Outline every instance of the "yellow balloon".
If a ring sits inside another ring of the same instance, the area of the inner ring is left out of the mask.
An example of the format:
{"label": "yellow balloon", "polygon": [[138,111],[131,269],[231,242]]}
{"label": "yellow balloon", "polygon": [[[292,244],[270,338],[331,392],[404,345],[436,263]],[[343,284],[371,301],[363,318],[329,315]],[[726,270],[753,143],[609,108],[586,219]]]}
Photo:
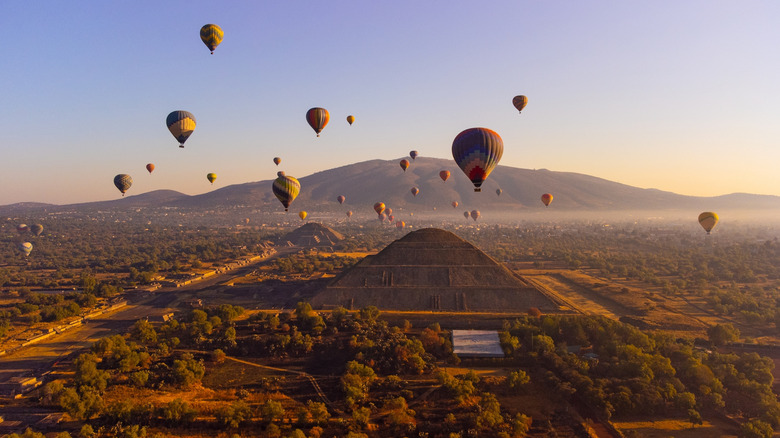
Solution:
{"label": "yellow balloon", "polygon": [[709,235],[711,230],[716,226],[719,220],[719,216],[713,212],[704,212],[699,215],[698,220],[700,224]]}
{"label": "yellow balloon", "polygon": [[213,184],[213,182],[217,179],[217,175],[214,173],[208,173],[207,176],[207,180],[208,178],[209,182]]}
{"label": "yellow balloon", "polygon": [[299,214],[298,214],[301,219],[301,220],[305,220],[305,219],[308,215],[309,214],[305,211],[300,211]]}

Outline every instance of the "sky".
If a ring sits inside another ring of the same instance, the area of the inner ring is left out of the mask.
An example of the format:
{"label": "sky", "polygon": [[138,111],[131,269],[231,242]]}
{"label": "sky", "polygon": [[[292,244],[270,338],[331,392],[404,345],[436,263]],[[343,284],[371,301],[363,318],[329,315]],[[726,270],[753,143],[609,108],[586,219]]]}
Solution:
{"label": "sky", "polygon": [[[113,175],[127,173],[135,179],[129,195],[165,188],[195,195],[233,184],[274,179],[278,169],[297,177],[365,160],[402,158],[413,148],[425,156],[451,159],[451,142],[461,130],[481,126],[497,131],[504,141],[503,166],[583,173],[642,188],[655,188],[686,195],[713,196],[738,192],[780,195],[780,50],[780,1],[526,1],[396,0],[392,2],[330,1],[69,1],[42,0],[34,2],[4,2],[0,22],[5,30],[0,81],[0,205],[22,202],[73,203],[119,198]],[[166,128],[165,117],[174,109],[193,112],[198,126],[182,150]],[[223,41],[212,56],[198,36],[201,25],[215,22],[225,31]],[[331,120],[319,139],[305,121],[306,110],[316,106],[329,109]],[[510,102],[518,93],[529,97],[528,107],[519,115]],[[213,187],[205,178],[210,171],[219,175]],[[144,168],[149,161],[157,167],[150,176]],[[271,161],[276,155],[284,160],[278,168]],[[357,119],[351,127],[344,119],[351,114]]]}

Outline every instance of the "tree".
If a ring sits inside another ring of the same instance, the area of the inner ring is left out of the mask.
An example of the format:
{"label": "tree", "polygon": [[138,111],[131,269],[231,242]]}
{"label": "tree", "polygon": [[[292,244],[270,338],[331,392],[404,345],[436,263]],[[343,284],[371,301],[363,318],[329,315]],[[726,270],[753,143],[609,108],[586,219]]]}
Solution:
{"label": "tree", "polygon": [[411,430],[416,424],[414,417],[415,411],[408,408],[408,405],[406,401],[403,397],[399,397],[387,400],[383,406],[382,410],[388,412],[387,417],[387,421],[390,426],[398,430]]}
{"label": "tree", "polygon": [[508,380],[509,387],[518,392],[519,392],[530,382],[530,378],[526,372],[522,370],[518,370],[510,373]]}
{"label": "tree", "polygon": [[280,418],[284,415],[285,411],[281,403],[272,399],[268,399],[260,408],[260,414],[261,420],[265,423],[269,424]]}
{"label": "tree", "polygon": [[307,400],[307,406],[308,410],[311,414],[312,420],[316,425],[321,425],[326,423],[331,416],[325,404],[321,402],[316,402],[312,400]]}
{"label": "tree", "polygon": [[740,429],[738,436],[740,438],[769,438],[773,436],[773,431],[772,427],[768,424],[764,422],[759,420],[753,419],[743,424]]}
{"label": "tree", "polygon": [[197,411],[186,402],[179,398],[178,398],[171,401],[161,408],[160,415],[170,426],[186,425],[191,423],[197,415]]}
{"label": "tree", "polygon": [[180,385],[184,387],[188,387],[195,383],[200,381],[205,372],[205,368],[202,362],[194,359],[193,354],[185,353],[180,360],[175,360],[171,370],[173,379]]}
{"label": "tree", "polygon": [[707,329],[707,332],[710,342],[717,346],[721,346],[731,342],[734,342],[738,340],[740,336],[740,331],[730,323],[718,324]]}
{"label": "tree", "polygon": [[530,429],[532,423],[532,419],[524,414],[519,413],[513,418],[512,424],[513,436],[518,438],[525,437]]}
{"label": "tree", "polygon": [[216,413],[217,422],[222,425],[229,428],[237,428],[251,418],[251,408],[244,402],[239,400],[228,406],[225,406],[219,409]]}
{"label": "tree", "polygon": [[494,395],[490,393],[484,393],[479,403],[479,410],[477,414],[476,423],[477,427],[484,429],[494,429],[499,424],[503,423],[503,418],[501,415],[500,404]]}
{"label": "tree", "polygon": [[134,325],[131,331],[131,338],[142,344],[149,345],[157,343],[157,334],[153,326],[148,320],[144,319],[139,319]]}

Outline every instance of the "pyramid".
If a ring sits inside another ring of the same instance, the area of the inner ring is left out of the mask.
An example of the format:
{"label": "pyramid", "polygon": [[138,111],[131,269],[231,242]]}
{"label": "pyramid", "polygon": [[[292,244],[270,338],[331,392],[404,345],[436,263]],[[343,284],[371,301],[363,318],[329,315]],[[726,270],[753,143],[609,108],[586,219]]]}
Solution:
{"label": "pyramid", "polygon": [[291,246],[310,247],[333,247],[340,241],[344,239],[344,236],[332,229],[317,223],[312,222],[304,225],[287,234],[280,238],[278,243]]}
{"label": "pyramid", "polygon": [[384,310],[415,310],[524,312],[533,306],[544,312],[557,311],[559,307],[553,300],[470,243],[450,232],[440,229],[428,228],[415,231],[393,242],[376,255],[366,257],[349,269],[343,272],[311,300],[312,305],[319,308],[337,306],[356,309],[372,305]]}

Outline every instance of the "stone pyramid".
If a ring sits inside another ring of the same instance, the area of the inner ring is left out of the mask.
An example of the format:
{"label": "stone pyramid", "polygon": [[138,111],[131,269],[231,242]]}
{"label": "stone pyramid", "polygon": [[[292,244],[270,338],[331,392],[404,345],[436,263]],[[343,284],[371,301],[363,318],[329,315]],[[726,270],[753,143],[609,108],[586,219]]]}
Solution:
{"label": "stone pyramid", "polygon": [[550,298],[467,241],[448,231],[432,228],[416,230],[393,242],[376,255],[366,257],[351,268],[343,272],[311,300],[312,305],[319,308],[337,306],[356,309],[371,305],[387,310],[524,312],[534,306],[543,312],[558,311],[558,305]]}
{"label": "stone pyramid", "polygon": [[333,247],[345,237],[333,229],[317,223],[311,222],[305,224],[280,238],[278,243],[284,245],[307,247]]}

